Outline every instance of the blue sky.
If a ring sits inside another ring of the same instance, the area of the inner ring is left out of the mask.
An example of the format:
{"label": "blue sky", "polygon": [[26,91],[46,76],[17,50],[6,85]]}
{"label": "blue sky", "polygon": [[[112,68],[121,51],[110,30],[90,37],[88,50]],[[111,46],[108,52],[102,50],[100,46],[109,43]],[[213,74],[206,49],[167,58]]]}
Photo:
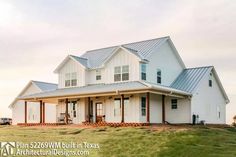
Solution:
{"label": "blue sky", "polygon": [[50,82],[57,82],[57,76],[52,72],[56,67],[64,58],[68,54],[80,55],[87,50],[125,43],[166,36],[170,36],[186,65],[190,67],[208,65],[214,65],[228,94],[231,99],[231,104],[227,106],[229,120],[236,112],[236,82],[235,84],[236,76],[236,45],[236,2],[232,0],[167,0],[163,1],[159,0],[102,0],[96,1],[88,0],[84,1],[80,0],[40,0],[36,1],[26,0],[0,0],[0,90],[0,116],[10,116],[11,112],[7,107],[14,98],[30,80],[38,80]]}

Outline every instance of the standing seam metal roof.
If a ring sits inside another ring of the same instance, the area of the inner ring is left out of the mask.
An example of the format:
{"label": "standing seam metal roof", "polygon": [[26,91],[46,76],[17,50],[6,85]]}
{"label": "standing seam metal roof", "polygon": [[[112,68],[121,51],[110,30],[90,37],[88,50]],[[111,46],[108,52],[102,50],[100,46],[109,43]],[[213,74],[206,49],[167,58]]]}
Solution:
{"label": "standing seam metal roof", "polygon": [[184,69],[181,73],[176,79],[170,86],[172,88],[173,88],[184,91],[191,93],[193,93],[195,89],[203,77],[212,70],[213,67],[212,66],[208,66],[206,67],[202,67],[194,68]]}
{"label": "standing seam metal roof", "polygon": [[88,62],[87,67],[90,68],[97,68],[101,66],[108,58],[112,56],[113,52],[120,46],[125,48],[129,50],[133,53],[134,53],[142,59],[148,59],[149,56],[158,49],[160,45],[166,41],[170,37],[161,37],[163,38],[159,38],[148,40],[137,42],[120,45],[116,46],[99,49],[88,51],[80,57],[88,59]]}

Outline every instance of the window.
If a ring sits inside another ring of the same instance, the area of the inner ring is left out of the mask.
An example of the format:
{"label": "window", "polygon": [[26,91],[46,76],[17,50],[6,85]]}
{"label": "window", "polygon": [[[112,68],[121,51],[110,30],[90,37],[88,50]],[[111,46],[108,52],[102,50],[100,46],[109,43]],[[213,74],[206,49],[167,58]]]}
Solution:
{"label": "window", "polygon": [[127,64],[126,66],[122,66],[122,81],[126,81],[129,80],[129,67]]}
{"label": "window", "polygon": [[141,80],[146,80],[146,64],[141,64]]}
{"label": "window", "polygon": [[99,116],[104,115],[103,110],[103,105],[104,104],[100,103],[95,104],[97,105],[97,115]]}
{"label": "window", "polygon": [[159,69],[157,69],[157,83],[160,84],[161,84],[161,70]]}
{"label": "window", "polygon": [[65,87],[69,87],[70,85],[70,73],[66,73],[65,76]]}
{"label": "window", "polygon": [[114,70],[114,80],[115,82],[120,81],[121,81],[121,67],[119,66],[120,67],[115,67]]}
{"label": "window", "polygon": [[66,73],[65,76],[65,87],[76,86],[77,86],[77,73],[75,72],[73,73]]}
{"label": "window", "polygon": [[71,86],[77,86],[77,77],[75,72],[73,73],[71,73]]}
{"label": "window", "polygon": [[209,87],[212,87],[212,73],[210,73],[209,82]]}
{"label": "window", "polygon": [[114,68],[114,82],[117,82],[123,80],[121,81],[125,81],[129,80],[129,66],[127,65],[123,66],[118,66]]}
{"label": "window", "polygon": [[146,116],[146,97],[141,97],[141,114],[142,116]]}
{"label": "window", "polygon": [[96,80],[101,80],[101,70],[96,70]]}
{"label": "window", "polygon": [[124,114],[125,116],[129,114],[127,114],[128,110],[129,102],[129,98],[124,98]]}
{"label": "window", "polygon": [[217,106],[217,115],[220,120],[221,115],[220,110],[220,106]]}
{"label": "window", "polygon": [[177,109],[177,99],[172,99],[171,102],[171,109]]}
{"label": "window", "polygon": [[121,114],[121,102],[120,98],[116,98],[114,101],[114,116],[120,116]]}

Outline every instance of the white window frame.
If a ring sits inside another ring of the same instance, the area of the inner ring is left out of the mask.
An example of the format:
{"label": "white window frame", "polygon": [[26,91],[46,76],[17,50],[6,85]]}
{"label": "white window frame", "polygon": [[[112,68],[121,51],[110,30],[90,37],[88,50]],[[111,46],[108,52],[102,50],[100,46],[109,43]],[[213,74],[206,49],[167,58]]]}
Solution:
{"label": "white window frame", "polygon": [[147,69],[146,64],[142,63],[141,66],[141,80],[146,80],[147,76],[146,71]]}
{"label": "white window frame", "polygon": [[77,73],[75,72],[71,72],[73,73],[66,73],[65,76],[65,82],[64,80],[65,84],[64,83],[65,87],[72,87],[77,86],[78,82],[77,77]]}
{"label": "white window frame", "polygon": [[[145,97],[141,97],[141,116],[146,116],[147,115],[146,111],[147,113],[146,106],[147,106],[146,101],[147,98]],[[144,103],[143,101],[144,99]]]}
{"label": "white window frame", "polygon": [[114,82],[127,81],[129,81],[129,70],[130,72],[129,67],[129,65],[125,65],[121,66],[115,66],[114,69]]}
{"label": "white window frame", "polygon": [[[171,99],[171,109],[174,110],[178,109],[178,99]],[[177,101],[175,102],[172,101]],[[172,106],[177,106],[175,107]]]}
{"label": "white window frame", "polygon": [[157,69],[157,74],[156,72],[157,76],[157,84],[161,84],[162,82],[162,73],[161,69]]}
{"label": "white window frame", "polygon": [[98,81],[102,79],[101,72],[100,68],[99,70],[98,68],[96,71],[96,81]]}
{"label": "white window frame", "polygon": [[[114,101],[114,117],[122,116],[121,115],[121,99],[119,98],[115,98]],[[116,101],[120,102],[118,103],[120,104],[116,104]],[[117,106],[116,107],[116,105],[117,105]]]}

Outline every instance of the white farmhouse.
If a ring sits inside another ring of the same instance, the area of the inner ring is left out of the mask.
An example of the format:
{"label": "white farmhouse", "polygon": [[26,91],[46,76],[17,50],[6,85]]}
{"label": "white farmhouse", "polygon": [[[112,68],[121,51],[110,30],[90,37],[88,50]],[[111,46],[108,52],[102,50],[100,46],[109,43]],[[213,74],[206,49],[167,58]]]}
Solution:
{"label": "white farmhouse", "polygon": [[[50,116],[56,119],[56,123],[90,124],[95,123],[100,123],[143,124],[172,123],[192,123],[194,116],[198,122],[202,121],[212,124],[224,124],[226,121],[226,105],[229,101],[224,89],[213,66],[190,68],[186,67],[169,37],[164,37],[155,39],[87,51],[81,57],[69,55],[64,59],[54,72],[58,75],[58,88],[46,91],[30,91],[26,94],[20,94],[16,100],[21,102],[11,106],[13,111],[13,120],[15,123],[30,123],[45,124],[50,123],[45,117]],[[30,113],[30,106],[34,105],[38,107],[39,120],[33,122]],[[56,109],[55,113],[44,114],[47,109],[44,104],[51,103],[55,105]]]}

